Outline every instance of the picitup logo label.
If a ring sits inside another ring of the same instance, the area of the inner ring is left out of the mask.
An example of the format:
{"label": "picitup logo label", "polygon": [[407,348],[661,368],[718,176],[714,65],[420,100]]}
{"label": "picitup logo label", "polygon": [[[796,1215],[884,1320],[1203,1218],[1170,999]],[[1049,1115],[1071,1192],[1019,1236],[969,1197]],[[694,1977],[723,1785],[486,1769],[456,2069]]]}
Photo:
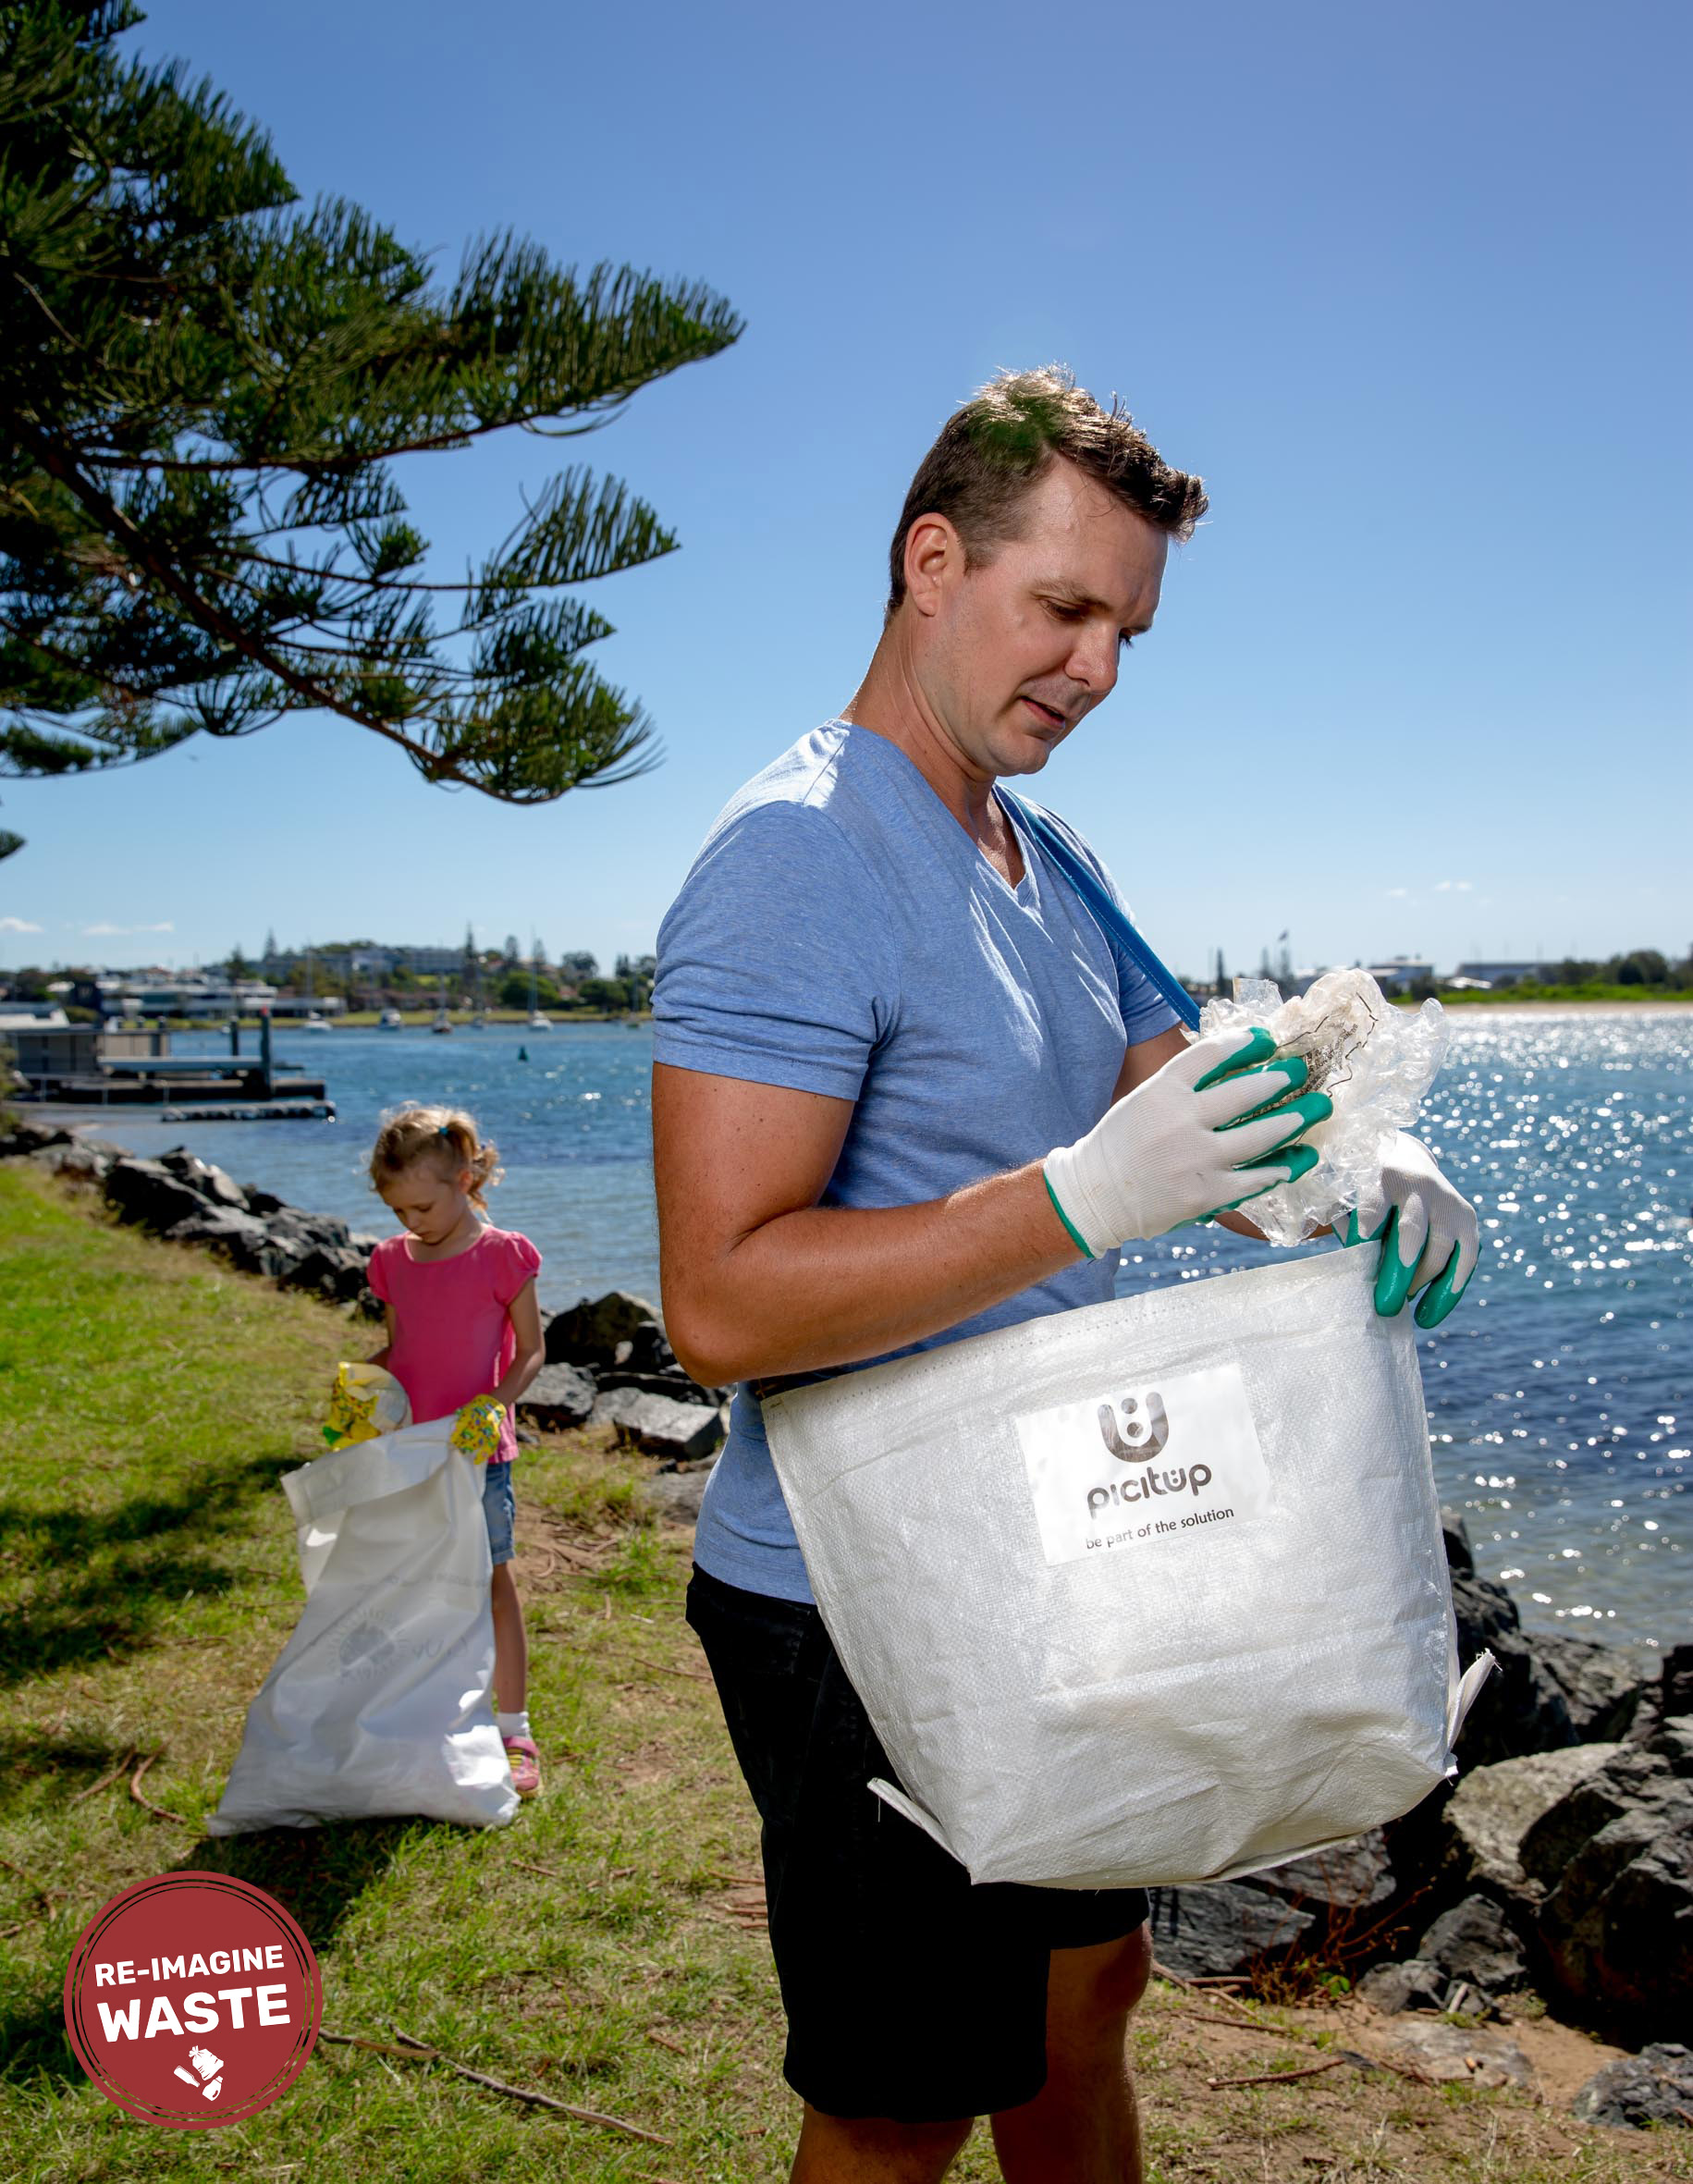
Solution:
{"label": "picitup logo label", "polygon": [[1160,1393],[1148,1389],[1143,1397],[1133,1393],[1123,1395],[1117,1409],[1108,1403],[1098,1406],[1098,1417],[1101,1436],[1109,1452],[1123,1462],[1133,1462],[1161,1452],[1168,1442],[1170,1429],[1167,1411]]}
{"label": "picitup logo label", "polygon": [[1190,1491],[1196,1497],[1213,1479],[1210,1466],[1201,1463],[1159,1470],[1150,1461],[1168,1446],[1171,1430],[1166,1405],[1158,1390],[1147,1390],[1143,1396],[1129,1393],[1119,1399],[1119,1405],[1100,1404],[1097,1415],[1100,1435],[1108,1451],[1122,1463],[1147,1465],[1140,1475],[1088,1488],[1086,1499],[1089,1515],[1099,1515],[1114,1503],[1123,1505]]}
{"label": "picitup logo label", "polygon": [[1129,1546],[1143,1552],[1258,1515],[1270,1504],[1270,1488],[1241,1369],[1229,1364],[1196,1372],[1160,1376],[1156,1383],[1098,1392],[1016,1419],[1045,1559],[1053,1564]]}

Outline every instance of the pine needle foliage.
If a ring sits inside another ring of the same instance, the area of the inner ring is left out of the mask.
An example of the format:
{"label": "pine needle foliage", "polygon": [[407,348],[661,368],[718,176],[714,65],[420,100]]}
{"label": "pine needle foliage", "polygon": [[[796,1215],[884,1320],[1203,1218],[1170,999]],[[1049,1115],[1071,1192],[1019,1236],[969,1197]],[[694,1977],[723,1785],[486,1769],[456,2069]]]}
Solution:
{"label": "pine needle foliage", "polygon": [[601,427],[648,383],[733,343],[741,320],[707,288],[601,263],[583,274],[510,233],[473,241],[450,286],[438,285],[427,262],[357,206],[333,198],[303,209],[265,134],[178,62],[146,64],[117,45],[143,18],[131,0],[0,0],[0,778],[60,776],[153,757],[197,733],[240,737],[297,711],[328,710],[397,745],[426,779],[525,804],[632,778],[655,763],[651,722],[583,656],[612,625],[563,591],[669,553],[677,539],[621,482],[571,465],[530,498],[510,534],[457,583],[424,576],[429,544],[411,521],[394,468],[401,457],[460,448],[509,428],[568,437]]}

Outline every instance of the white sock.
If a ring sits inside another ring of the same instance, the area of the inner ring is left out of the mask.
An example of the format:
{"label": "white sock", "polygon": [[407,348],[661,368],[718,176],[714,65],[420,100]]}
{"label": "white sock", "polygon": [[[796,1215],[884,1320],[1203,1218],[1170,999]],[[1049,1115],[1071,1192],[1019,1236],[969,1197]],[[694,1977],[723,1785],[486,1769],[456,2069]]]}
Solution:
{"label": "white sock", "polygon": [[524,1710],[514,1712],[500,1712],[497,1713],[497,1725],[502,1737],[530,1737],[532,1734],[528,1711]]}

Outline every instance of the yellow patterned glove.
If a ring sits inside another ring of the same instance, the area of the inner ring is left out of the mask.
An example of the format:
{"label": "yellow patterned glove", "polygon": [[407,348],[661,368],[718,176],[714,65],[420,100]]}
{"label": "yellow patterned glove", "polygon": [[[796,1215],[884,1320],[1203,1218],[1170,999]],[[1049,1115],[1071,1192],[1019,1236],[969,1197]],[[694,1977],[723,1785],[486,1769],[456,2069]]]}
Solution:
{"label": "yellow patterned glove", "polygon": [[373,1440],[410,1423],[410,1406],[400,1384],[382,1368],[363,1363],[342,1363],[337,1368],[322,1436],[332,1450]]}
{"label": "yellow patterned glove", "polygon": [[457,1415],[449,1444],[480,1464],[498,1453],[501,1428],[506,1416],[506,1406],[489,1395],[482,1395],[462,1407]]}

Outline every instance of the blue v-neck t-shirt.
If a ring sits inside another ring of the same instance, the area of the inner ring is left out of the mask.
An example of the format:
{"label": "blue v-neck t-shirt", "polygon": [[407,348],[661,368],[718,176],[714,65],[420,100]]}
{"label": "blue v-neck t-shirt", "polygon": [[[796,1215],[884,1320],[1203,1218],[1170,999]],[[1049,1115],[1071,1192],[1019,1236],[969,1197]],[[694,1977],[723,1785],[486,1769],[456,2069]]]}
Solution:
{"label": "blue v-neck t-shirt", "polygon": [[[655,1061],[670,1066],[853,1100],[855,1109],[821,1205],[871,1209],[926,1202],[1038,1159],[1092,1128],[1110,1101],[1126,1049],[1174,1025],[1175,1012],[1104,931],[1043,852],[1018,828],[1024,877],[1012,889],[899,747],[869,729],[836,721],[807,735],[745,785],[719,815],[661,928],[654,1000]],[[769,1455],[758,1402],[745,1386],[737,1391],[729,1439],[708,1483],[694,1540],[697,1564],[721,1581],[771,1597],[806,1602],[813,1595]],[[894,1356],[1110,1298],[1116,1253],[1066,1270]],[[1084,841],[1056,822],[1115,897],[1115,887]]]}

